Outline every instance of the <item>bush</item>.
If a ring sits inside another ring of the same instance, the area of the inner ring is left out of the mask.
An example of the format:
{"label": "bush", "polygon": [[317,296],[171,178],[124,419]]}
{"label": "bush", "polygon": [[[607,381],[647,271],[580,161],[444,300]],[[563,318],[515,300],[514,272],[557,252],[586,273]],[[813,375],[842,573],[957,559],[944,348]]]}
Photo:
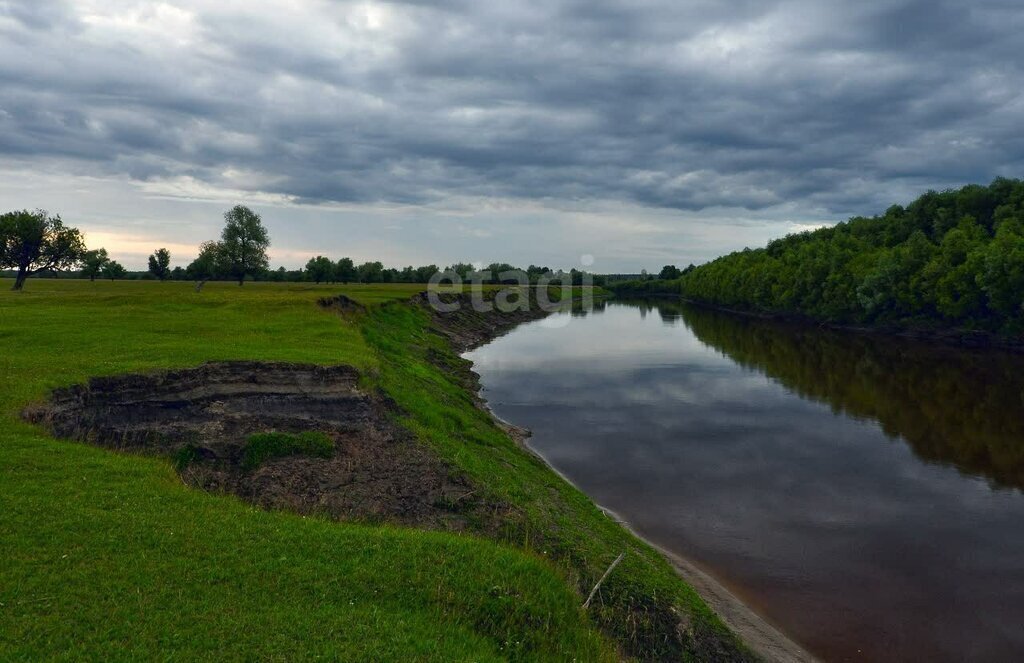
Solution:
{"label": "bush", "polygon": [[334,442],[329,436],[320,432],[311,431],[297,434],[275,432],[255,434],[249,437],[243,452],[242,467],[247,470],[252,470],[258,467],[270,459],[298,455],[313,457],[330,458],[334,453]]}

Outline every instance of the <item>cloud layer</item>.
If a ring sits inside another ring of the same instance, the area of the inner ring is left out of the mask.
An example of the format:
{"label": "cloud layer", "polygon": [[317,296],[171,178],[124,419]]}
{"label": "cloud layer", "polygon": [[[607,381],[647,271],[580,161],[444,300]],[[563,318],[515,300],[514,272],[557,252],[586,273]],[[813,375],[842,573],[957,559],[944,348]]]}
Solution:
{"label": "cloud layer", "polygon": [[560,0],[495,3],[447,0],[437,2],[247,1],[15,0],[0,4],[0,156],[21,169],[123,180],[155,196],[245,197],[280,205],[412,206],[461,210],[488,201],[561,209],[592,205],[677,212],[681,220],[731,216],[807,222],[873,212],[918,190],[1024,174],[1024,56],[1020,47],[1024,10],[1017,0],[982,0],[970,3],[937,0],[641,1]]}

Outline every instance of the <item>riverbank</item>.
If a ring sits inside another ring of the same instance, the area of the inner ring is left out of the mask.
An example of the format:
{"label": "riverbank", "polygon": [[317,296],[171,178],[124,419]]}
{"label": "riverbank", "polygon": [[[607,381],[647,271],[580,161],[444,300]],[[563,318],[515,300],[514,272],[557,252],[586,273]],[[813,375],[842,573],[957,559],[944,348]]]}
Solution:
{"label": "riverbank", "polygon": [[[477,404],[466,378],[467,367],[426,309],[401,288],[211,284],[199,294],[186,284],[55,282],[35,281],[31,292],[0,295],[4,340],[24,350],[0,357],[5,376],[0,432],[0,526],[10,558],[0,575],[0,658],[103,657],[126,652],[138,657],[207,657],[214,653],[256,658],[305,655],[344,659],[524,660],[582,658],[753,660],[752,655],[659,554],[607,517],[587,498],[514,442]],[[271,512],[185,486],[177,468],[165,458],[119,453],[54,438],[20,419],[52,389],[133,374],[142,377],[100,382],[98,390],[67,393],[58,410],[36,414],[59,424],[66,412],[85,412],[100,428],[123,425],[91,407],[120,390],[146,386],[155,413],[164,396],[194,402],[196,415],[220,431],[217,443],[195,449],[185,469],[209,463],[242,499],[274,508]],[[348,466],[346,438],[416,446],[430,456],[411,459],[439,483],[437,492],[408,493],[417,506],[405,521],[394,513],[410,503],[361,501],[357,507],[380,506],[351,524],[343,501],[337,510],[261,501],[315,468],[314,495],[329,495]],[[297,428],[322,398],[341,404],[366,427],[331,423],[332,457],[273,457],[256,467],[217,464],[245,455],[251,381],[236,376],[251,369],[276,375],[258,396],[289,404],[278,424]],[[320,368],[341,366],[318,397],[303,387]],[[611,562],[626,553],[586,610],[580,606]],[[341,292],[359,305],[317,306]],[[519,321],[509,320],[485,330],[487,336]],[[208,388],[195,382],[207,374],[219,376]],[[417,512],[451,516],[416,521]],[[440,531],[394,527],[403,522]],[[246,485],[261,488],[251,500]],[[307,512],[306,519],[280,510]]]}
{"label": "riverbank", "polygon": [[[588,612],[605,634],[621,645],[624,654],[646,660],[701,658],[707,660],[753,660],[753,654],[734,636],[660,554],[603,513],[588,497],[564,480],[541,459],[515,442],[479,403],[478,384],[470,363],[456,353],[506,331],[527,319],[543,318],[543,311],[479,314],[464,306],[453,314],[440,314],[424,306],[412,307],[396,303],[372,310],[363,327],[370,344],[382,350],[381,386],[409,416],[400,420],[441,456],[459,464],[484,493],[513,506],[503,516],[503,527],[497,538],[549,558],[566,571],[567,582],[583,597],[590,591],[614,559],[625,551],[625,557],[603,584]],[[467,457],[466,441],[484,452]],[[419,332],[423,327],[435,329],[433,338]]]}
{"label": "riverbank", "polygon": [[[234,497],[189,488],[169,459],[57,439],[20,418],[25,406],[45,400],[51,389],[84,383],[93,376],[151,375],[216,362],[283,362],[289,365],[349,366],[359,373],[356,385],[362,395],[374,395],[382,361],[364,337],[357,317],[341,317],[316,305],[318,298],[343,292],[370,311],[388,301],[404,302],[420,288],[254,284],[210,284],[197,294],[188,283],[55,281],[33,280],[30,291],[12,294],[0,283],[0,335],[7,351],[0,358],[0,478],[0,535],[6,559],[0,571],[0,660],[111,659],[264,660],[314,658],[337,660],[565,660],[575,656],[604,661],[619,660],[620,648],[595,628],[559,567],[539,555],[478,536],[397,526],[387,518],[378,524],[338,522],[317,511],[305,516],[254,507]],[[326,383],[342,398],[352,383],[344,371]],[[265,462],[266,474],[296,459]],[[229,381],[220,379],[220,393],[239,394]],[[307,464],[337,462],[308,457]],[[467,446],[470,458],[482,452]]]}
{"label": "riverbank", "polygon": [[[812,663],[818,660],[780,630],[762,617],[726,586],[695,563],[652,542],[641,535],[624,519],[614,512],[598,504],[598,508],[609,518],[665,557],[671,564],[680,577],[694,589],[700,597],[734,634],[762,660],[783,663]],[[490,407],[484,397],[479,397],[477,405],[492,418],[497,426],[501,428],[526,451],[541,460],[567,484],[579,489],[565,474],[549,464],[543,455],[529,446],[530,431],[498,416]],[[471,373],[470,384],[478,394],[481,388],[478,375],[471,371],[472,363],[466,369]],[[458,347],[464,354],[494,338]],[[503,330],[494,336],[499,336],[507,330]]]}

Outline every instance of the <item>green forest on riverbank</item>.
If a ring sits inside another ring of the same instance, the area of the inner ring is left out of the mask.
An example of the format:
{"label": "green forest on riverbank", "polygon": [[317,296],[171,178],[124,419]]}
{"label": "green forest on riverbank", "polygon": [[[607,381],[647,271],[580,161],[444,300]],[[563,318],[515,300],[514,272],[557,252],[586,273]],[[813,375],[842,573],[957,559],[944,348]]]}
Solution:
{"label": "green forest on riverbank", "polygon": [[840,224],[776,239],[763,248],[736,252],[689,270],[673,281],[636,281],[613,286],[617,292],[632,294],[671,293],[711,305],[756,312],[795,314],[840,324],[897,325],[959,328],[1018,335],[1024,328],[1024,181],[999,178],[988,186],[970,185],[957,190],[926,193],[906,207],[895,205],[877,217],[856,217]]}

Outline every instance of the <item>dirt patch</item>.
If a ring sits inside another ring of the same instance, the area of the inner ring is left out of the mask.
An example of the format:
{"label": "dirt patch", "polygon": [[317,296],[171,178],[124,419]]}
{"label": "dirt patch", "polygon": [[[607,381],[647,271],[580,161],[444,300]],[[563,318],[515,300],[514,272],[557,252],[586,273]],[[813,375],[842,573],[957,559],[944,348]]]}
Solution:
{"label": "dirt patch", "polygon": [[318,305],[323,308],[335,311],[341,313],[348,313],[364,311],[365,307],[361,304],[347,296],[342,294],[331,297],[323,297],[318,300]]}
{"label": "dirt patch", "polygon": [[[456,353],[463,353],[480,346],[510,331],[520,324],[545,317],[554,310],[546,309],[538,303],[534,288],[524,290],[521,295],[524,299],[520,303],[515,299],[516,295],[494,291],[484,292],[483,302],[490,310],[476,311],[470,294],[440,293],[434,294],[442,304],[455,308],[451,311],[441,312],[432,306],[427,292],[413,296],[412,302],[427,309],[432,314],[432,327],[448,339]],[[500,296],[513,304],[525,304],[506,311],[495,301]]]}
{"label": "dirt patch", "polygon": [[[26,410],[25,418],[47,427],[55,436],[83,441],[110,448],[148,452],[178,459],[182,477],[188,484],[213,491],[233,493],[254,504],[269,508],[283,508],[302,513],[322,513],[337,518],[391,522],[443,529],[479,528],[479,519],[499,510],[495,504],[482,502],[473,484],[390,421],[395,407],[380,395],[363,392],[358,386],[359,372],[348,366],[323,367],[290,363],[225,362],[211,363],[192,369],[91,379],[87,384],[56,390],[48,402]],[[271,459],[251,471],[243,469],[244,449],[251,435],[266,432],[302,433],[312,431],[323,433],[334,442],[334,453],[327,458],[296,456]]]}

